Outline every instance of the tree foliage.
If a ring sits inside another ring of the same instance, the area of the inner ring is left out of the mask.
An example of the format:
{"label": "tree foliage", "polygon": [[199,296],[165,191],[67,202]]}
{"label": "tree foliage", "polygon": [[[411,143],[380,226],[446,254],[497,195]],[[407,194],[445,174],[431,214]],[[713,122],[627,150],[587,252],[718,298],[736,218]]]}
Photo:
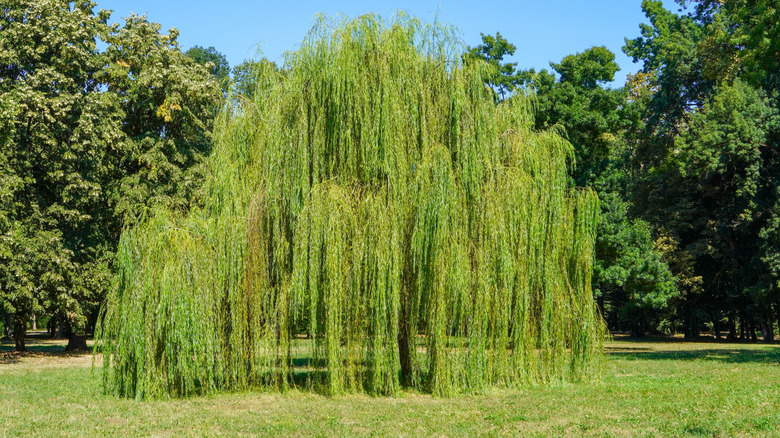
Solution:
{"label": "tree foliage", "polygon": [[601,213],[597,236],[593,282],[594,293],[610,328],[617,330],[630,330],[633,336],[642,337],[646,331],[664,329],[663,325],[669,318],[669,313],[673,313],[674,309],[670,307],[678,295],[678,287],[666,261],[653,240],[649,224],[640,219],[632,219],[627,216],[628,205],[616,191],[610,191],[601,193]]}
{"label": "tree foliage", "polygon": [[3,194],[0,251],[3,268],[0,274],[0,296],[6,311],[14,315],[18,350],[23,350],[24,322],[34,312],[55,310],[84,317],[93,291],[82,288],[79,280],[83,274],[102,269],[99,257],[90,257],[81,250],[92,231],[91,214],[99,198],[99,181],[94,180],[94,163],[90,143],[101,131],[92,129],[94,117],[103,112],[103,100],[97,90],[100,82],[95,78],[101,67],[101,58],[95,46],[95,36],[108,31],[106,12],[94,15],[88,2],[77,3],[73,8],[62,2],[37,2],[0,10],[0,50],[2,61],[0,84],[0,99],[3,103]]}
{"label": "tree foliage", "polygon": [[141,16],[131,15],[107,37],[108,46],[105,52],[108,62],[101,77],[108,87],[108,96],[114,96],[119,109],[114,114],[119,117],[124,150],[113,177],[118,182],[115,209],[124,224],[145,207],[161,205],[176,209],[187,210],[198,187],[199,174],[198,164],[211,152],[212,144],[210,136],[211,124],[220,100],[219,85],[201,65],[197,64],[180,51],[177,41],[178,29],[172,28],[167,35],[160,33],[160,25]]}
{"label": "tree foliage", "polygon": [[557,125],[565,128],[568,139],[575,148],[576,158],[572,174],[575,185],[585,186],[594,184],[596,180],[606,169],[609,163],[620,152],[619,136],[627,118],[622,110],[623,103],[625,99],[623,91],[605,88],[606,83],[611,82],[619,68],[614,61],[614,55],[604,47],[593,47],[583,52],[565,57],[559,64],[551,63],[553,70],[558,73],[559,79],[545,70],[538,72],[532,70],[521,72],[522,83],[527,87],[532,88],[537,96],[538,104],[535,120],[538,129],[548,129]]}
{"label": "tree foliage", "polygon": [[200,65],[206,67],[213,77],[219,82],[225,92],[229,82],[230,67],[225,55],[212,46],[207,48],[197,45],[187,50],[184,54]]}
{"label": "tree foliage", "polygon": [[237,95],[244,96],[250,100],[254,99],[259,87],[261,91],[268,82],[260,75],[269,74],[275,76],[282,72],[275,63],[264,58],[258,60],[246,60],[233,68],[233,90]]}
{"label": "tree foliage", "polygon": [[683,16],[665,10],[660,2],[644,1],[643,7],[652,24],[642,26],[642,37],[627,41],[625,52],[644,63],[643,72],[649,79],[648,105],[643,116],[647,126],[639,135],[639,146],[634,165],[641,170],[633,189],[637,209],[664,235],[668,236],[683,259],[691,260],[679,274],[683,282],[695,286],[686,292],[684,301],[686,333],[695,336],[706,321],[719,331],[724,320],[734,337],[738,320],[744,333],[760,325],[767,340],[772,338],[772,327],[780,309],[777,292],[777,277],[772,265],[779,241],[773,240],[778,194],[778,124],[776,84],[777,68],[769,58],[776,53],[764,38],[773,35],[777,27],[772,21],[774,10],[764,2],[749,5],[745,2],[698,2]]}
{"label": "tree foliage", "polygon": [[516,87],[517,83],[516,63],[502,62],[505,56],[513,56],[517,48],[509,42],[497,31],[496,36],[481,34],[482,44],[476,46],[467,50],[463,56],[465,62],[478,59],[487,63],[494,68],[488,71],[485,80],[492,88],[496,90],[501,100],[505,99],[512,90]]}
{"label": "tree foliage", "polygon": [[334,393],[359,390],[377,394],[395,393],[402,383],[440,395],[531,383],[576,380],[594,375],[600,362],[603,327],[589,290],[598,199],[590,190],[568,188],[566,182],[571,146],[554,131],[535,131],[529,99],[519,95],[498,106],[482,81],[488,64],[459,62],[460,49],[448,29],[401,16],[388,25],[370,14],[349,22],[320,21],[307,36],[299,51],[288,55],[282,75],[266,64],[253,102],[221,111],[215,154],[208,160],[204,205],[184,216],[162,207],[124,234],[120,247],[117,286],[108,299],[101,336],[107,384],[121,395],[140,397],[189,394],[262,385],[283,388],[301,382]]}
{"label": "tree foliage", "polygon": [[627,162],[630,155],[631,140],[627,134],[639,124],[638,112],[644,101],[630,101],[627,88],[613,89],[608,87],[618,69],[614,55],[604,47],[593,47],[582,52],[564,57],[560,63],[551,63],[554,72],[530,70],[519,72],[520,82],[537,96],[537,110],[534,122],[538,130],[562,126],[575,151],[570,185],[592,186],[599,194],[601,211],[597,232],[594,273],[592,283],[594,293],[609,327],[614,330],[629,329],[637,336],[663,325],[670,310],[669,306],[679,293],[675,281],[666,262],[657,249],[648,224],[629,214],[631,202],[627,190],[632,174]]}
{"label": "tree foliage", "polygon": [[[219,95],[207,72],[187,59],[176,46],[176,33],[161,35],[158,26],[137,15],[127,19],[123,28],[108,24],[109,12],[94,13],[92,1],[20,1],[0,8],[0,194],[0,302],[7,313],[15,315],[18,349],[23,349],[24,325],[32,313],[46,312],[76,331],[84,331],[94,319],[109,283],[111,262],[122,227],[144,207],[161,202],[171,206],[187,206],[193,178],[191,170],[209,150],[209,121]],[[98,49],[99,40],[108,45],[104,51]]]}

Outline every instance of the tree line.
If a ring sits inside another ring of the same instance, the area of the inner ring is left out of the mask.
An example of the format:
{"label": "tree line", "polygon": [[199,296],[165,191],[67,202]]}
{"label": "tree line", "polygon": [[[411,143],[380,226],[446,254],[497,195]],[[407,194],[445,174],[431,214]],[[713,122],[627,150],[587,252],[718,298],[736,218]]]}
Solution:
{"label": "tree line", "polygon": [[[496,68],[483,79],[494,90],[497,103],[515,92],[536,95],[535,128],[561,130],[575,148],[575,161],[568,185],[593,187],[599,195],[601,210],[592,283],[595,297],[611,330],[627,330],[638,336],[648,332],[679,333],[693,337],[707,331],[741,339],[772,339],[780,317],[780,188],[778,93],[780,86],[780,18],[771,1],[681,1],[678,12],[667,10],[659,0],[641,3],[650,24],[640,24],[640,36],[627,38],[623,51],[644,66],[617,89],[610,85],[619,69],[610,50],[596,46],[551,64],[551,71],[520,70],[503,59],[514,54],[515,47],[499,34],[482,36],[482,44],[466,49],[464,60],[482,59]],[[0,5],[0,317],[4,332],[23,350],[25,330],[35,317],[52,331],[74,338],[93,331],[99,308],[114,280],[114,260],[121,230],[142,219],[151,206],[162,205],[183,213],[202,202],[203,159],[211,152],[213,119],[225,101],[256,93],[258,71],[283,70],[266,60],[244,62],[231,70],[224,56],[212,47],[180,50],[176,28],[164,33],[144,16],[129,16],[120,24],[109,24],[110,13],[89,1],[33,0]]]}
{"label": "tree line", "polygon": [[780,18],[773,1],[680,1],[677,13],[667,10],[660,1],[645,0],[641,6],[650,23],[640,25],[640,36],[626,39],[623,51],[643,66],[619,88],[608,87],[618,69],[612,53],[604,47],[594,47],[551,64],[552,71],[517,70],[501,60],[515,50],[500,34],[483,36],[483,44],[469,50],[467,56],[484,59],[500,67],[487,81],[497,90],[497,100],[507,92],[535,92],[538,99],[537,128],[563,127],[576,151],[576,166],[570,184],[595,187],[602,203],[593,286],[596,297],[611,330],[629,330],[638,337],[647,332],[678,333],[693,337],[707,331],[733,339],[757,339],[758,334],[771,341],[780,318],[780,244],[779,225],[780,120],[778,112]]}

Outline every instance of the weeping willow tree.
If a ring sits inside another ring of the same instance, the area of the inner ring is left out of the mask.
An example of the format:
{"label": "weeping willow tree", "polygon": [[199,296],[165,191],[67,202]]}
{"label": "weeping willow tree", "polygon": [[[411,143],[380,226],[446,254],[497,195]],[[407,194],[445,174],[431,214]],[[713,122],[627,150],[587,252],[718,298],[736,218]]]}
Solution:
{"label": "weeping willow tree", "polygon": [[558,132],[533,130],[532,99],[520,94],[498,105],[482,81],[488,67],[485,63],[461,64],[462,48],[450,29],[400,15],[389,24],[371,15],[352,20],[320,20],[295,53],[287,54],[284,71],[261,71],[254,100],[231,105],[220,114],[202,205],[184,215],[160,209],[150,212],[141,224],[124,232],[118,254],[118,275],[104,311],[99,339],[104,355],[104,382],[118,394],[143,398],[261,387],[287,388],[293,385],[321,389],[328,393],[357,392],[392,395],[403,385],[441,395],[528,384],[578,380],[592,376],[600,366],[603,326],[589,290],[598,199],[591,191],[567,188],[567,170],[573,150]]}

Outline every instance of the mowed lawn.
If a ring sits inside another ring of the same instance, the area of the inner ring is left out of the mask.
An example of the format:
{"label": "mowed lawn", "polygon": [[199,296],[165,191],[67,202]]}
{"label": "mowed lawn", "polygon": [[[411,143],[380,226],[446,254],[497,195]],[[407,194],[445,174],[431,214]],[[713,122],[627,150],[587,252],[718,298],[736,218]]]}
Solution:
{"label": "mowed lawn", "polygon": [[686,342],[678,339],[637,341],[620,339],[606,343],[609,358],[603,380],[597,383],[496,391],[484,395],[443,398],[408,392],[392,398],[355,395],[331,397],[295,390],[285,394],[259,392],[235,393],[166,401],[137,402],[102,394],[100,368],[93,370],[91,354],[69,355],[62,353],[64,343],[39,339],[30,343],[31,353],[22,356],[10,352],[13,346],[7,343],[0,346],[0,436],[248,436],[561,436],[780,436],[780,345]]}

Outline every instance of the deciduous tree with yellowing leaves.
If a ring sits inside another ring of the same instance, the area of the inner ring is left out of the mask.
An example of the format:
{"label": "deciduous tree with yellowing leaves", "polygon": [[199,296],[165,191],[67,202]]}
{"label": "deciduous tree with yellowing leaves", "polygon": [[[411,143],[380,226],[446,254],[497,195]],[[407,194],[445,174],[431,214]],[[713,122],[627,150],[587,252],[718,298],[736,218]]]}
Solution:
{"label": "deciduous tree with yellowing leaves", "polygon": [[[110,11],[94,11],[96,5],[91,1],[27,0],[0,5],[0,311],[13,326],[17,350],[24,350],[25,324],[34,313],[46,313],[76,335],[91,329],[96,311],[109,285],[111,260],[123,225],[142,214],[145,207],[161,203],[179,209],[187,209],[197,180],[197,165],[210,149],[210,124],[221,94],[218,84],[206,70],[179,51],[176,29],[160,34],[160,26],[138,15],[126,18],[123,26],[108,23]],[[104,51],[99,48],[99,40],[108,45]]]}

